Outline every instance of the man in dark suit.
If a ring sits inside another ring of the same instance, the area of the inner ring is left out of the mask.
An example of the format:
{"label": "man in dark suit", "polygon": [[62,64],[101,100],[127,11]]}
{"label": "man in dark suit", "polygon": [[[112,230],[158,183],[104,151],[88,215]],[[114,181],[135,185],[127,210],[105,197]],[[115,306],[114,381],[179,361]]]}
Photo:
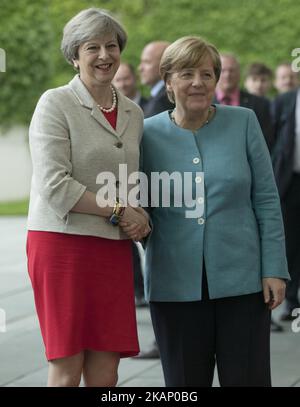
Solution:
{"label": "man in dark suit", "polygon": [[285,227],[287,257],[291,281],[287,284],[286,299],[286,309],[281,318],[283,320],[292,320],[292,310],[296,308],[300,308],[298,293],[300,281],[300,252],[299,247],[300,225],[300,87],[298,89],[282,94],[275,99],[273,103],[272,110],[275,127],[276,144],[273,153],[273,163],[275,176],[281,200]]}
{"label": "man in dark suit", "polygon": [[278,93],[279,94],[280,94],[294,90],[298,88],[299,84],[299,75],[298,73],[293,71],[292,67],[290,62],[282,62],[276,67],[275,71],[274,86]]}
{"label": "man in dark suit", "polygon": [[150,117],[163,111],[174,108],[174,105],[169,100],[166,93],[164,82],[161,80],[159,72],[159,66],[162,55],[164,51],[171,43],[164,41],[155,41],[157,42],[152,42],[146,45],[142,52],[139,68],[141,83],[146,86],[150,87],[151,98],[149,100],[144,109],[145,118]]}
{"label": "man in dark suit", "polygon": [[261,97],[267,98],[272,85],[272,75],[273,75],[272,71],[269,67],[264,64],[260,62],[251,63],[247,68],[245,75],[244,86],[247,91],[251,94]]}
{"label": "man in dark suit", "polygon": [[236,57],[231,54],[221,54],[222,69],[221,74],[217,87],[215,102],[218,103],[236,106],[242,106],[254,110],[263,132],[267,144],[270,152],[274,143],[274,130],[272,124],[269,101],[265,98],[256,96],[244,91],[239,88],[240,78],[240,66]]}

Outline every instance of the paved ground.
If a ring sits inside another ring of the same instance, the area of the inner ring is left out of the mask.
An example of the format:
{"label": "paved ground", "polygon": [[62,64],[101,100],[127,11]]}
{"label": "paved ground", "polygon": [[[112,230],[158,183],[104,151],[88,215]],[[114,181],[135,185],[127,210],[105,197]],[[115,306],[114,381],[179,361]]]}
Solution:
{"label": "paved ground", "polygon": [[[26,236],[26,219],[21,217],[10,218],[0,217],[0,386],[24,387],[29,386],[40,387],[45,386],[47,374],[47,363],[44,355],[44,351],[34,307],[33,295],[26,269],[25,244]],[[273,385],[288,387],[292,386],[300,387],[300,333],[292,332],[290,324],[285,324],[285,333],[272,335],[271,341],[272,351],[272,363]],[[119,379],[119,386],[123,387],[144,386],[148,387],[163,386],[163,376],[160,361],[144,361],[132,359],[123,359],[120,364]],[[144,348],[151,344],[153,336],[148,309],[138,309],[137,314],[140,345]],[[6,313],[6,332],[2,332],[3,328],[3,313],[2,309]],[[275,317],[279,316],[280,310],[275,313]],[[218,385],[216,377],[213,385]]]}

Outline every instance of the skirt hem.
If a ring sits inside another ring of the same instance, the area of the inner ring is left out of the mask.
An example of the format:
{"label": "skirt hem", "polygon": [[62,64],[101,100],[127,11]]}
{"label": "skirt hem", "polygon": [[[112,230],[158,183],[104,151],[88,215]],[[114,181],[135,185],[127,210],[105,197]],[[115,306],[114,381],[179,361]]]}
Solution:
{"label": "skirt hem", "polygon": [[92,347],[82,347],[80,349],[68,352],[64,352],[56,354],[49,354],[45,352],[47,360],[50,361],[63,358],[74,356],[80,353],[80,352],[88,350],[98,352],[113,352],[118,353],[120,354],[120,358],[127,358],[137,356],[140,352],[140,350],[121,350],[123,351],[117,350],[107,349]]}

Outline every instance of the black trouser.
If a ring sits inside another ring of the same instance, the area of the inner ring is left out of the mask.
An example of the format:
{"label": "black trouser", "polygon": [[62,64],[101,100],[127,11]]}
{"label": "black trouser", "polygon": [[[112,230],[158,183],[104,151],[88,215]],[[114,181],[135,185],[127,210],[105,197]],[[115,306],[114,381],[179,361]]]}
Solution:
{"label": "black trouser", "polygon": [[160,352],[166,387],[211,386],[214,374],[215,360],[217,364],[220,386],[271,386],[270,363],[270,312],[264,303],[263,292],[247,295],[213,300],[209,299],[206,278],[204,274],[203,285],[204,298],[200,301],[190,302],[150,302],[150,311],[156,338]]}
{"label": "black trouser", "polygon": [[143,275],[140,256],[139,251],[136,244],[133,241],[132,245],[133,255],[133,262],[134,282],[135,294],[136,298],[141,299],[145,298],[144,297],[144,286]]}
{"label": "black trouser", "polygon": [[285,228],[286,244],[286,248],[289,272],[292,280],[287,285],[286,296],[288,312],[291,312],[294,308],[298,308],[300,305],[298,297],[298,293],[300,281],[300,237],[300,175],[294,174],[285,199],[282,206]]}

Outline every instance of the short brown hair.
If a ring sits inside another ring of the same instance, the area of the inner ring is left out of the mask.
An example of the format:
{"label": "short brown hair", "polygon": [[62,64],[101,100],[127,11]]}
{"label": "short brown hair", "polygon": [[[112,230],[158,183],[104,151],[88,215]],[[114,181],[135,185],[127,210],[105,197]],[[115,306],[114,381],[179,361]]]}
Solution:
{"label": "short brown hair", "polygon": [[271,79],[273,74],[271,69],[264,64],[262,63],[257,62],[250,65],[249,65],[246,71],[246,77],[259,76],[263,75],[267,76]]}
{"label": "short brown hair", "polygon": [[[207,42],[199,36],[186,36],[177,40],[167,47],[162,56],[160,64],[160,74],[165,83],[166,82],[170,74],[180,71],[186,68],[194,68],[199,66],[205,57],[210,56],[213,64],[216,81],[219,80],[221,72],[221,62],[220,55],[215,46]],[[174,102],[172,94],[167,91],[170,101]]]}

